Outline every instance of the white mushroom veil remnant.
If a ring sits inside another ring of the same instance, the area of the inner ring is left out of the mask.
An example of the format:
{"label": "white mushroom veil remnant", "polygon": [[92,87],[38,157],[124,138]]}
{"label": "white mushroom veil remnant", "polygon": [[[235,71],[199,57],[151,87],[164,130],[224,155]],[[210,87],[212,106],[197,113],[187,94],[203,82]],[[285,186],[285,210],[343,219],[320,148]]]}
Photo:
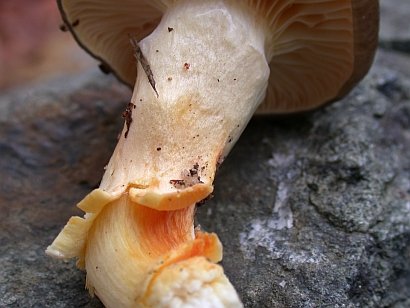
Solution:
{"label": "white mushroom veil remnant", "polygon": [[77,257],[79,266],[87,271],[87,288],[108,307],[241,307],[241,301],[218,263],[222,258],[222,245],[215,234],[209,234],[193,227],[195,204],[207,198],[212,192],[216,169],[224,160],[254,113],[287,113],[312,109],[343,96],[367,71],[372,61],[377,39],[378,3],[373,0],[331,0],[315,1],[305,0],[241,1],[225,0],[189,1],[85,0],[77,1],[59,0],[58,4],[66,25],[80,45],[124,82],[134,87],[133,95],[124,113],[125,123],[120,139],[107,167],[99,188],[93,191],[77,206],[85,212],[84,217],[72,217],[47,250],[49,255],[63,259]]}

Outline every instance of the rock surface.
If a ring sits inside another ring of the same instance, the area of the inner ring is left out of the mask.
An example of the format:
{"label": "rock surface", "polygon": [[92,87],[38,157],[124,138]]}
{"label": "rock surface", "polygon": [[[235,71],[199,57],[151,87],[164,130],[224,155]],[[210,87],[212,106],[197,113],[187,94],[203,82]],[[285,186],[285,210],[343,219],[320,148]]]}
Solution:
{"label": "rock surface", "polygon": [[[217,175],[215,197],[199,208],[197,220],[205,230],[217,232],[224,244],[224,267],[247,307],[409,307],[410,289],[410,129],[410,62],[408,57],[392,53],[379,52],[377,62],[368,77],[345,99],[324,109],[297,117],[277,118],[254,118]],[[99,299],[91,299],[84,289],[85,274],[75,268],[74,262],[65,263],[47,258],[43,252],[71,215],[80,214],[73,205],[98,184],[116,142],[116,137],[122,126],[121,113],[131,93],[112,79],[95,71],[74,80],[60,80],[43,88],[16,92],[0,97],[0,171],[2,175],[0,190],[0,283],[0,307],[101,307]]]}
{"label": "rock surface", "polygon": [[408,58],[380,52],[377,63],[367,79],[345,99],[327,108],[308,115],[274,121],[270,118],[253,120],[218,175],[214,200],[201,209],[198,220],[207,230],[216,230],[225,246],[223,265],[241,295],[247,307],[410,307],[410,155],[410,70],[399,68]]}
{"label": "rock surface", "polygon": [[379,37],[380,35],[380,46],[384,48],[398,51],[410,54],[410,29],[409,25],[410,7],[410,1],[406,0],[381,0],[380,3],[381,19]]}
{"label": "rock surface", "polygon": [[0,195],[0,307],[101,307],[99,300],[90,300],[88,293],[84,289],[84,274],[75,269],[74,261],[66,263],[52,260],[44,255],[44,249],[49,244],[71,215],[80,213],[74,206],[81,198],[99,183],[103,171],[103,167],[114,148],[121,121],[120,115],[124,105],[129,99],[129,91],[109,77],[102,78],[98,71],[73,80],[59,80],[40,89],[20,90],[0,98],[0,172],[1,176]]}
{"label": "rock surface", "polygon": [[[224,245],[224,268],[247,307],[410,307],[410,155],[410,56],[380,51],[376,63],[368,77],[345,100],[309,114],[284,118],[254,118],[218,173],[215,185],[215,197],[198,209],[197,221],[205,230],[217,232]],[[84,287],[85,275],[75,268],[74,262],[60,262],[46,257],[44,251],[70,216],[81,213],[73,206],[98,184],[122,126],[121,114],[130,97],[130,92],[112,79],[97,72],[91,72],[77,78],[61,79],[37,89],[18,89],[0,97],[0,307],[103,307],[97,298],[91,299]],[[381,0],[382,18],[381,37],[383,42],[409,41],[406,16],[399,18],[400,14],[410,11],[409,0]],[[383,47],[395,47],[389,43]]]}
{"label": "rock surface", "polygon": [[407,0],[380,0],[381,19],[380,34],[379,33],[381,41],[388,40],[398,40],[403,39],[408,40],[410,39],[410,35],[408,19],[410,12],[410,2]]}

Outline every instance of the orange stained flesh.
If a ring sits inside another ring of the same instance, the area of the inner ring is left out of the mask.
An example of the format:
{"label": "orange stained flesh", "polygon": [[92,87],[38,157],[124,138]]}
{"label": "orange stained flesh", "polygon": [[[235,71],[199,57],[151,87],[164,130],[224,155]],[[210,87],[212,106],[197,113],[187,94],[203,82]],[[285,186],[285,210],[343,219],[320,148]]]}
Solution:
{"label": "orange stained flesh", "polygon": [[[196,256],[203,256],[214,262],[219,262],[222,258],[222,247],[216,234],[209,234],[193,229],[195,208],[195,205],[172,211],[160,211],[143,206],[131,201],[126,193],[118,199],[106,205],[95,219],[89,231],[88,239],[90,244],[100,242],[102,233],[109,238],[111,232],[117,230],[116,225],[123,224],[124,232],[120,234],[122,238],[120,242],[127,249],[129,254],[138,259],[140,258],[148,263],[156,263],[160,264],[157,270],[176,262]],[[129,219],[121,220],[115,219],[124,215]],[[120,246],[114,249],[122,249]]]}

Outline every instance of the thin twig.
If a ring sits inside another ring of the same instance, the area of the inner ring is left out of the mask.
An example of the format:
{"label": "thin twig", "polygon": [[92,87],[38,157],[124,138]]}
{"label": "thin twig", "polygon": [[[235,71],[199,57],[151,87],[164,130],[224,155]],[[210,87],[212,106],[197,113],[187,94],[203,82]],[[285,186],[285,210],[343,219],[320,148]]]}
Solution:
{"label": "thin twig", "polygon": [[155,92],[158,98],[160,96],[159,95],[156,89],[155,84],[156,84],[154,78],[152,71],[149,64],[147,60],[143,54],[141,49],[138,44],[136,38],[130,35],[129,36],[130,42],[135,51],[134,55],[137,60],[138,61],[139,61],[146,75],[151,86]]}

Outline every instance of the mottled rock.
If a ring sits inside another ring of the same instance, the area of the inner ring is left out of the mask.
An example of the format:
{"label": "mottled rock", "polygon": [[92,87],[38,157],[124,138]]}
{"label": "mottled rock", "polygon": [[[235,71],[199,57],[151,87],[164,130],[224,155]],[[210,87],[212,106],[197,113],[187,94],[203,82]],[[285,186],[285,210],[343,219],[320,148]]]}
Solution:
{"label": "mottled rock", "polygon": [[381,0],[380,3],[381,16],[380,33],[380,45],[384,48],[391,49],[402,52],[410,53],[410,32],[409,21],[408,19],[410,15],[410,1],[406,0]]}
{"label": "mottled rock", "polygon": [[410,2],[407,0],[380,0],[381,19],[380,30],[380,39],[383,40],[404,40],[402,39],[410,40],[410,35],[408,19],[410,12]]}
{"label": "mottled rock", "polygon": [[[248,307],[408,307],[410,292],[410,159],[410,101],[409,82],[410,72],[398,67],[408,58],[380,52],[377,63],[369,76],[346,99],[319,111],[298,117],[282,119],[260,118],[252,121],[219,173],[216,183],[215,198],[201,210],[198,220],[207,230],[217,231],[225,247],[224,267]],[[388,69],[383,63],[389,63]]]}
{"label": "mottled rock", "polygon": [[[253,119],[239,142],[220,170],[216,184],[215,198],[199,208],[198,221],[206,230],[218,232],[225,246],[225,269],[248,307],[314,307],[319,306],[344,307],[410,307],[410,283],[410,178],[409,146],[410,142],[410,58],[381,52],[377,64],[368,78],[345,100],[320,111],[298,117],[274,119],[270,118]],[[129,92],[110,79],[93,72],[78,79],[60,80],[41,89],[20,90],[0,98],[0,218],[0,306],[23,307],[101,307],[100,301],[90,299],[84,288],[84,274],[75,269],[73,262],[64,263],[46,258],[43,251],[71,215],[80,213],[73,205],[97,185],[113,148],[122,123],[120,115],[130,96]],[[383,46],[402,51],[407,51],[409,36],[407,17],[410,9],[408,0],[382,1],[381,35]]]}
{"label": "mottled rock", "polygon": [[[218,173],[215,185],[215,197],[198,209],[197,221],[205,230],[217,232],[224,244],[224,269],[248,307],[408,307],[410,295],[410,148],[410,79],[409,57],[380,51],[377,62],[369,76],[344,100],[317,111],[293,117],[261,117],[253,119]],[[76,269],[73,262],[56,261],[45,256],[44,251],[71,215],[80,213],[73,205],[98,184],[122,126],[121,113],[130,99],[130,92],[112,79],[93,71],[76,79],[59,80],[40,89],[22,90],[0,97],[0,169],[1,175],[0,196],[1,230],[0,247],[0,306],[23,307],[101,307],[98,299],[91,299],[84,287],[85,274]]]}
{"label": "mottled rock", "polygon": [[81,214],[74,206],[82,197],[99,184],[103,170],[113,150],[122,120],[120,115],[130,96],[129,90],[118,84],[113,78],[102,77],[98,71],[73,79],[62,79],[41,88],[16,91],[0,98],[0,172],[1,176],[0,195],[0,307],[101,307],[99,300],[91,300],[84,286],[85,280],[84,274],[75,268],[75,262],[61,262],[46,257],[44,250],[51,242],[70,216]]}

